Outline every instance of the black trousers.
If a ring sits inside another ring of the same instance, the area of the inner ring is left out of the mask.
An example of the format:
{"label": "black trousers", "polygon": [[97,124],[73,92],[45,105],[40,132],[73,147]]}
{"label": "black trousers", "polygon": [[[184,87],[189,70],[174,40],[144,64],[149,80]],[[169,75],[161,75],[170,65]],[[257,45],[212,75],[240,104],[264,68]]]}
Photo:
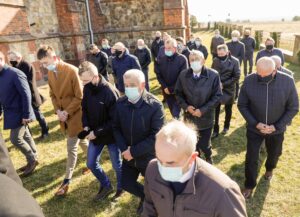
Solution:
{"label": "black trousers", "polygon": [[49,129],[44,116],[40,110],[39,107],[33,106],[33,110],[36,118],[39,123],[40,127],[41,127],[42,135],[47,134],[48,134]]}
{"label": "black trousers", "polygon": [[[247,75],[252,73],[253,65],[253,54],[252,54],[248,56],[245,56],[244,61],[243,59],[244,71],[244,76],[246,77]],[[248,62],[249,64],[249,72],[248,69]]]}
{"label": "black trousers", "polygon": [[[230,123],[232,115],[232,108],[233,104],[226,104],[225,107],[225,117],[224,128],[225,128],[229,129],[230,125]],[[216,107],[215,112],[215,119],[214,132],[220,133],[219,132],[219,117],[221,108],[221,104],[220,104]]]}
{"label": "black trousers", "polygon": [[211,142],[211,138],[212,128],[208,128],[210,129],[200,130],[198,131],[198,135],[199,137],[196,148],[200,155],[201,152],[205,153],[204,154],[206,159],[212,158],[211,157],[212,153]]}
{"label": "black trousers", "polygon": [[267,153],[267,157],[265,165],[266,171],[271,171],[276,168],[279,158],[282,153],[282,145],[284,138],[284,133],[279,134],[275,135],[266,135],[266,136],[258,134],[247,129],[247,148],[245,166],[245,188],[253,189],[257,184],[256,180],[258,175],[258,164],[259,158],[260,148],[262,144],[263,140],[265,140],[266,149]]}
{"label": "black trousers", "polygon": [[134,162],[134,160],[129,161],[123,160],[122,167],[122,177],[121,175],[122,188],[126,191],[142,199],[143,200],[145,196],[144,193],[144,186],[138,182],[137,181],[140,174],[143,176],[145,176],[145,174],[146,168],[139,168],[135,167]]}

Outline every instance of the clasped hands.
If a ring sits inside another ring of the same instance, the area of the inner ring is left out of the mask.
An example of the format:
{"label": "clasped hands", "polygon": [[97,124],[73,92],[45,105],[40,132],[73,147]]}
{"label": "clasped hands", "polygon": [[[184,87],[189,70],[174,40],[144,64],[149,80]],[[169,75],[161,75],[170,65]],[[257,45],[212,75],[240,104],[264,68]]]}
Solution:
{"label": "clasped hands", "polygon": [[263,134],[271,134],[276,131],[276,129],[274,125],[269,125],[261,123],[258,123],[256,126],[257,129]]}
{"label": "clasped hands", "polygon": [[188,112],[192,115],[199,118],[202,116],[202,111],[201,113],[200,109],[197,109],[193,106],[188,106],[187,109]]}

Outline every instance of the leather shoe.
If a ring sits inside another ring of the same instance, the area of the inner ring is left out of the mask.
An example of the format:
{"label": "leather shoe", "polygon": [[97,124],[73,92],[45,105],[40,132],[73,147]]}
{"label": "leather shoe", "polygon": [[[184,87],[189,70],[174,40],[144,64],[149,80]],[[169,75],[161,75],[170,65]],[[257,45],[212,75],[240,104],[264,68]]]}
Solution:
{"label": "leather shoe", "polygon": [[30,176],[28,175],[32,174],[38,164],[39,164],[38,161],[34,161],[34,162],[28,164],[28,165],[22,174],[23,177]]}
{"label": "leather shoe", "polygon": [[250,199],[252,195],[253,191],[253,189],[248,189],[246,188],[242,190],[242,193],[245,199]]}

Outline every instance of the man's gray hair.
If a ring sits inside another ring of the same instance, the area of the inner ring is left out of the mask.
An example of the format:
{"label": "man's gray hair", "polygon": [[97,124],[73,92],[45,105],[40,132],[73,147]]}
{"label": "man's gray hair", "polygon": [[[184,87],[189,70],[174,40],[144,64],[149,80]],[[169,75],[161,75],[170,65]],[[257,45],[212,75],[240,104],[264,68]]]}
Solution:
{"label": "man's gray hair", "polygon": [[272,59],[275,63],[277,67],[280,67],[282,63],[282,61],[280,57],[276,55],[274,55],[270,57],[272,58]]}
{"label": "man's gray hair", "polygon": [[204,55],[201,51],[197,50],[194,50],[190,51],[190,56],[195,56],[203,60],[205,59],[204,56]]}
{"label": "man's gray hair", "polygon": [[136,79],[139,83],[140,84],[145,82],[145,77],[144,73],[140,70],[136,69],[132,69],[127,71],[126,71],[124,75],[123,76],[124,79]]}
{"label": "man's gray hair", "polygon": [[18,58],[22,58],[22,54],[20,52],[14,51],[9,51],[8,54],[10,56],[14,56]]}
{"label": "man's gray hair", "polygon": [[177,42],[174,38],[170,38],[166,40],[165,44],[169,44],[173,46],[175,48],[177,48]]}
{"label": "man's gray hair", "polygon": [[189,156],[194,152],[196,151],[197,137],[197,131],[196,131],[194,126],[192,125],[188,125],[182,122],[177,120],[173,120],[165,125],[161,130],[157,133],[156,138],[157,141],[162,140],[166,143],[172,145],[184,153],[188,156]]}
{"label": "man's gray hair", "polygon": [[270,57],[263,57],[259,59],[258,58],[257,65],[257,69],[258,73],[260,71],[270,71],[270,72],[275,70],[275,64],[274,60]]}

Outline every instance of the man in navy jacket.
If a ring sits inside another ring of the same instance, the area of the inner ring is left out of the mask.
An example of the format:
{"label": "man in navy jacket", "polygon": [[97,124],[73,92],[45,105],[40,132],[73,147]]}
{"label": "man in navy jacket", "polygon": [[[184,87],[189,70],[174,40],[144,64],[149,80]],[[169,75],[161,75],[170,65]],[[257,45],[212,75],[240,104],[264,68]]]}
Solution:
{"label": "man in navy jacket", "polygon": [[28,123],[35,119],[35,117],[31,103],[31,94],[27,79],[25,74],[21,71],[15,68],[10,67],[5,64],[5,58],[2,52],[0,52],[0,102],[3,108],[4,114],[4,129],[11,129],[10,135],[10,139],[13,145],[15,145],[25,156],[27,160],[27,165],[19,169],[23,172],[24,177],[32,173],[38,164],[37,159],[37,152],[36,148],[35,143],[29,131]]}
{"label": "man in navy jacket", "polygon": [[140,205],[138,209],[138,213],[141,213],[144,196],[143,185],[137,182],[137,180],[140,174],[145,175],[145,171],[149,161],[155,158],[154,143],[155,145],[155,136],[162,126],[164,121],[164,115],[163,106],[161,102],[151,94],[145,90],[145,75],[139,70],[129,70],[124,74],[125,96],[121,98],[117,101],[114,122],[113,126],[116,143],[120,149],[123,157],[124,158],[122,166],[122,186],[124,190],[133,194],[141,199]]}
{"label": "man in navy jacket", "polygon": [[180,114],[180,108],[176,100],[174,91],[178,76],[179,76],[181,71],[188,69],[188,62],[186,57],[181,54],[177,53],[177,43],[175,39],[171,38],[165,42],[165,54],[160,60],[156,70],[157,78],[162,87],[163,91],[164,98],[165,98],[168,105],[170,111],[173,117],[178,119]]}
{"label": "man in navy jacket", "polygon": [[138,58],[133,55],[129,54],[129,52],[123,43],[119,42],[112,47],[114,48],[116,57],[112,59],[112,67],[113,73],[115,77],[116,85],[117,89],[122,93],[120,94],[124,94],[125,88],[124,90],[123,76],[127,70],[133,69],[137,69],[141,70],[141,67],[139,63]]}

